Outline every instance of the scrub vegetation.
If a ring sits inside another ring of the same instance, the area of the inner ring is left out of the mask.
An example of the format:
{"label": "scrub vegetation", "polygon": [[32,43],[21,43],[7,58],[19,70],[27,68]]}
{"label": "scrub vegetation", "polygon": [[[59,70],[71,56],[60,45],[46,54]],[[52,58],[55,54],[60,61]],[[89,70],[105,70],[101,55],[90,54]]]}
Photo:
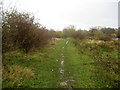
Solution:
{"label": "scrub vegetation", "polygon": [[2,63],[2,84],[3,88],[119,88],[120,82],[120,75],[119,64],[120,66],[119,57],[119,45],[120,29],[101,27],[94,27],[89,30],[76,30],[75,26],[71,25],[65,28],[61,31],[52,30],[42,26],[41,24],[34,20],[36,18],[28,13],[23,12],[19,12],[16,10],[13,10],[4,12],[4,18],[2,30],[2,48],[3,46],[2,52],[3,56]]}

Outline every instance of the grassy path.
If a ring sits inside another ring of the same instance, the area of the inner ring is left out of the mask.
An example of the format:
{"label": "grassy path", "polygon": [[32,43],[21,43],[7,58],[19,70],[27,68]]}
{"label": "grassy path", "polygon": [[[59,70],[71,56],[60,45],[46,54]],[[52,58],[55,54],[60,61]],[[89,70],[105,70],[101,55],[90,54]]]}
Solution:
{"label": "grassy path", "polygon": [[[92,71],[94,68],[92,64],[93,60],[87,56],[79,53],[79,52],[72,42],[71,43],[71,39],[65,39],[63,40],[57,41],[55,45],[51,45],[46,48],[42,49],[42,50],[29,55],[30,56],[26,56],[23,54],[18,54],[19,56],[19,58],[17,58],[18,56],[12,57],[12,61],[14,64],[15,65],[19,65],[30,68],[32,69],[34,73],[34,77],[26,79],[21,83],[20,84],[18,83],[14,85],[9,84],[11,85],[10,86],[16,87],[20,87],[39,88],[68,88],[72,87],[77,88],[90,88],[99,87],[99,84],[97,84],[102,82],[96,81],[95,80],[95,76],[92,72]],[[9,87],[9,85],[4,82],[3,82],[5,86],[2,87]],[[14,52],[15,54],[17,53],[15,52]]]}
{"label": "grassy path", "polygon": [[[68,86],[66,87],[74,86],[72,87],[79,88],[77,87],[82,88],[91,88],[100,87],[101,83],[101,81],[99,82],[100,81],[95,81],[95,76],[93,72],[92,71],[94,70],[94,66],[90,63],[93,63],[93,60],[89,57],[80,53],[79,52],[75,46],[74,46],[72,42],[71,44],[71,40],[68,40],[69,41],[67,45],[66,44],[63,52],[65,57],[64,58],[64,63],[65,75],[64,79],[66,79],[70,82],[68,82]],[[67,41],[67,40],[65,41],[66,43]],[[75,81],[70,81],[73,80]]]}

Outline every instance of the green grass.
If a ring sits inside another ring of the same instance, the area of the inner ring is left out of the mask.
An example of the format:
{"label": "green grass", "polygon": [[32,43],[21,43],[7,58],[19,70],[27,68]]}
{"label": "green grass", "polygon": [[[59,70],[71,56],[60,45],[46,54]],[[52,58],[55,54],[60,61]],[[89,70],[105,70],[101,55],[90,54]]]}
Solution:
{"label": "green grass", "polygon": [[[29,55],[26,56],[23,52],[16,51],[12,52],[11,52],[4,54],[4,58],[5,57],[3,61],[4,66],[7,62],[8,63],[12,66],[12,64],[16,65],[20,65],[26,67],[31,68],[35,74],[35,76],[31,78],[27,79],[25,79],[23,84],[22,85],[18,85],[20,84],[18,83],[14,85],[9,84],[13,87],[21,87],[38,88],[45,88],[50,87],[48,88],[57,87],[58,77],[59,62],[55,61],[60,59],[60,55],[59,52],[61,48],[61,43],[62,45],[61,41],[58,41],[56,45],[51,45],[46,47],[39,51],[39,50],[33,54]],[[3,87],[9,87],[11,86],[7,86],[5,82],[10,83],[13,81],[3,80]],[[8,61],[9,59],[9,62]]]}
{"label": "green grass", "polygon": [[65,54],[65,69],[69,71],[67,72],[70,72],[71,76],[73,76],[75,80],[75,81],[72,85],[73,87],[80,88],[97,88],[102,87],[103,83],[102,85],[102,81],[98,80],[100,81],[96,81],[95,78],[95,74],[93,73],[94,67],[94,65],[90,64],[94,62],[95,61],[88,56],[80,53],[74,45],[73,43],[69,42],[69,43],[66,47],[64,51],[66,52],[64,52]]}
{"label": "green grass", "polygon": [[[109,52],[97,49],[90,50],[91,47],[94,48],[92,45],[88,44],[84,41],[77,41],[76,47],[73,43],[73,40],[69,38],[67,38],[69,39],[65,39],[57,41],[55,45],[48,45],[40,50],[38,50],[31,52],[27,55],[23,52],[20,50],[13,51],[9,52],[3,54],[3,64],[4,70],[3,75],[4,73],[3,82],[3,88],[15,87],[18,88],[20,87],[25,88],[68,88],[72,86],[75,88],[101,88],[110,87],[110,85],[107,81],[107,83],[105,83],[106,78],[110,73],[107,72],[101,69],[103,66],[99,64],[97,65],[95,64],[98,59],[102,56],[102,58],[106,59],[108,58],[107,55],[112,55],[114,60],[118,57],[116,52],[115,51]],[[61,58],[62,60],[61,54],[65,55],[64,56],[64,65],[63,67],[64,71],[64,75],[60,74],[59,70],[61,66]],[[111,76],[110,76],[113,80],[117,80],[118,79],[116,74],[111,74]],[[65,80],[69,80],[65,86],[62,86],[58,83],[62,82],[67,81]],[[68,44],[65,43],[69,40]],[[70,80],[74,80],[75,81],[70,81]],[[17,70],[15,69],[17,66]],[[114,68],[116,68],[115,65]],[[116,77],[116,79],[113,78]]]}
{"label": "green grass", "polygon": [[[95,80],[99,82],[97,85],[97,87],[104,88],[118,88],[119,80],[119,75],[118,60],[118,52],[117,47],[118,47],[117,43],[116,45],[117,41],[111,41],[105,42],[98,44],[94,43],[92,45],[92,43],[90,44],[86,41],[88,40],[84,40],[78,41],[77,40],[75,41],[74,42],[79,51],[79,53],[84,55],[94,60],[94,63],[93,64],[94,68],[93,72],[96,77],[95,76]],[[97,42],[97,41],[98,40],[94,41]]]}

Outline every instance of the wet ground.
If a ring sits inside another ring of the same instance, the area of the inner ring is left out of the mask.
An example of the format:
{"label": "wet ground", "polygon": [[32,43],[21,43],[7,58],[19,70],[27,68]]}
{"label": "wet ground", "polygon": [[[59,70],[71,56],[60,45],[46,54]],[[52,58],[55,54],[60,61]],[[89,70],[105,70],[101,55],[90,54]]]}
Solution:
{"label": "wet ground", "polygon": [[60,64],[59,73],[61,74],[60,77],[61,75],[60,79],[62,79],[60,83],[59,81],[60,86],[70,86],[69,83],[69,82],[73,82],[76,81],[72,79],[72,76],[67,77],[67,80],[65,79],[66,77],[64,77],[65,72],[66,73],[64,69],[64,65],[65,59],[64,53],[63,55],[64,49],[65,47],[68,43],[70,41],[66,41],[66,42],[65,46],[62,47],[61,51],[61,55]]}

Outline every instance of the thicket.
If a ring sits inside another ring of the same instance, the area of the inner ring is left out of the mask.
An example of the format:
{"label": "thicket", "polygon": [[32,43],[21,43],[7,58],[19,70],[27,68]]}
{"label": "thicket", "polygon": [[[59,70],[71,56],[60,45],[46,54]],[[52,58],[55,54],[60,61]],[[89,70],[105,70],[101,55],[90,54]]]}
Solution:
{"label": "thicket", "polygon": [[92,28],[89,30],[90,34],[91,37],[95,39],[106,41],[108,41],[112,39],[113,38],[117,38],[118,32],[118,30],[113,28],[99,28],[95,27],[93,28]]}
{"label": "thicket", "polygon": [[60,36],[63,36],[65,38],[69,37],[73,37],[73,38],[82,40],[83,39],[94,39],[98,40],[109,41],[113,39],[111,38],[119,38],[120,34],[119,36],[119,32],[120,30],[113,28],[99,27],[95,27],[91,28],[88,30],[80,30],[82,29],[76,30],[76,29],[74,25],[71,25],[63,29],[63,32],[61,33],[62,35]]}
{"label": "thicket", "polygon": [[2,29],[2,44],[3,44],[2,46],[3,50],[2,48],[3,53],[9,51],[13,50],[18,49],[18,48],[23,50],[24,52],[28,53],[32,48],[41,47],[47,44],[50,37],[50,36],[47,29],[43,28],[39,23],[35,22],[35,18],[29,14],[24,12],[19,12],[16,10],[10,10],[12,11],[8,11],[4,12],[4,17]]}

